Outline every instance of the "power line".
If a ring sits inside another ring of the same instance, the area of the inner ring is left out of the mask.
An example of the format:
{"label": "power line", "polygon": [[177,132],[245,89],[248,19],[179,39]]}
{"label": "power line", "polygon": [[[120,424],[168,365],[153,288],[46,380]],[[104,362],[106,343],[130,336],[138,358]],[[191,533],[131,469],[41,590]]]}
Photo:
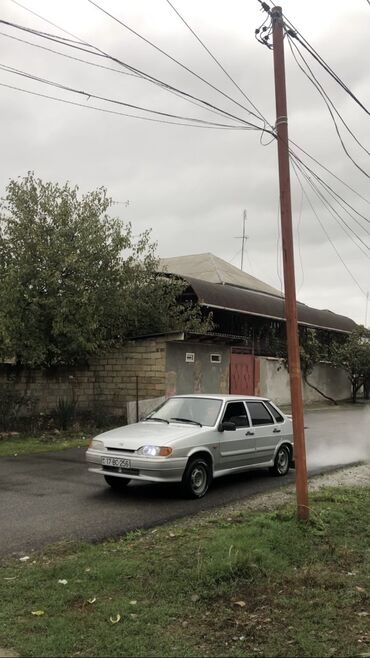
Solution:
{"label": "power line", "polygon": [[[0,32],[1,35],[16,41],[50,52],[69,59],[102,69],[111,71],[115,73],[141,79],[140,75],[126,71],[106,66],[80,58],[69,55],[60,51],[37,44],[2,32]],[[197,102],[190,99],[184,99],[188,102],[205,110],[204,106]],[[223,116],[223,112],[209,108],[206,109],[208,111],[219,116]],[[167,88],[167,91],[180,98],[184,98],[181,94]]]}
{"label": "power line", "polygon": [[261,120],[260,116],[251,111],[243,105],[208,81],[181,62],[168,53],[151,41],[135,30],[118,18],[106,10],[93,0],[89,0],[87,1],[113,20],[142,40],[146,43],[165,56],[195,77],[203,82],[214,90],[221,94],[229,100],[240,107],[259,120]]}
{"label": "power line", "polygon": [[207,109],[211,108],[220,112],[225,116],[229,118],[235,119],[240,122],[257,130],[263,130],[271,134],[274,134],[267,129],[252,123],[225,110],[205,100],[170,85],[134,67],[86,42],[82,42],[90,48],[94,48],[98,52],[93,52],[82,47],[68,42],[60,41],[59,37],[28,28],[6,21],[0,20],[0,23],[22,30],[29,32],[37,36],[61,43],[70,47],[75,48],[94,55],[105,57],[131,71],[150,82],[167,90],[171,90],[181,94],[184,98],[194,100],[199,102]]}
{"label": "power line", "polygon": [[183,17],[177,9],[171,2],[170,0],[166,0],[169,5],[176,14],[189,30],[218,66],[224,73],[233,84],[256,111],[260,115],[266,126],[266,124],[271,126],[261,112],[246,94],[240,86],[236,82],[220,62],[214,55],[202,40],[199,36],[189,24]]}
{"label": "power line", "polygon": [[299,42],[307,51],[322,67],[362,109],[370,117],[370,111],[366,107],[325,61],[289,20],[284,15],[284,18],[291,29],[288,30],[288,34]]}
{"label": "power line", "polygon": [[94,110],[115,115],[133,118],[151,122],[173,125],[185,126],[195,128],[222,130],[234,130],[243,129],[235,126],[225,127],[214,125],[201,125],[190,123],[163,120],[127,113],[120,112],[108,109],[67,100],[62,98],[44,94],[19,87],[2,83],[0,83],[0,86],[6,88],[18,91],[39,97],[49,99],[71,105],[81,107],[85,109]]}
{"label": "power line", "polygon": [[[306,170],[312,174],[320,183],[338,199],[339,199],[358,216],[362,218],[365,222],[370,223],[370,219],[361,213],[348,202],[325,181],[311,168],[290,148],[290,154],[299,162],[304,166]],[[355,193],[362,198],[364,201],[368,201],[354,190],[350,186],[346,185],[344,181],[333,174],[330,170],[325,167],[297,145],[296,145],[299,149],[305,153],[326,170]],[[364,227],[360,226],[365,230]]]}
{"label": "power line", "polygon": [[[361,148],[370,156],[370,152],[363,145],[349,127],[336,107],[328,95],[314,75],[306,60],[294,42],[291,39],[288,35],[288,42],[294,59],[300,69],[317,90],[323,99],[332,119],[334,126],[342,147],[347,156],[358,169],[368,178],[370,178],[369,174],[359,165],[349,152],[344,142],[335,117],[333,111],[335,112],[347,130]],[[307,73],[299,62],[293,49],[294,46],[305,64],[311,75]]]}
{"label": "power line", "polygon": [[[340,226],[345,233],[360,250],[369,260],[370,254],[365,252],[361,246],[354,240],[351,234],[353,234],[366,249],[370,252],[370,248],[354,230],[350,227],[318,188],[317,186],[302,168],[296,163],[300,170],[315,193],[322,202],[338,225]],[[345,226],[348,230],[348,231],[343,227]],[[338,219],[340,223],[338,224]]]}
{"label": "power line", "polygon": [[313,205],[304,188],[297,171],[296,166],[294,162],[292,162],[293,170],[297,178],[299,184],[315,216],[323,231],[339,259],[354,282],[361,292],[366,296],[365,292],[349,268],[338,251],[335,245],[330,236],[326,230],[324,225],[321,221]]}
{"label": "power line", "polygon": [[136,77],[140,77],[138,75],[117,69],[98,64],[81,58],[74,57],[65,53],[31,42],[24,39],[7,34],[3,32],[0,32],[0,36],[1,35],[13,40],[50,52],[72,60],[84,63],[94,67],[112,71],[119,74],[129,76]]}
{"label": "power line", "polygon": [[72,33],[62,28],[57,24],[44,17],[16,0],[10,0],[12,3],[18,6],[37,17],[43,21],[53,26],[77,40],[76,42],[82,43],[82,40],[78,37]]}

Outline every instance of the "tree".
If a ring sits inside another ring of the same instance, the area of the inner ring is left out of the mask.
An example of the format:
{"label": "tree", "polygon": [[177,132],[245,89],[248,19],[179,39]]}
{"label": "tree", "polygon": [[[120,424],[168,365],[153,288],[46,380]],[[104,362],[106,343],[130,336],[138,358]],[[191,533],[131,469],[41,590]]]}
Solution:
{"label": "tree", "polygon": [[[315,329],[308,328],[303,331],[300,331],[299,344],[300,342],[300,360],[301,372],[303,380],[309,387],[313,389],[326,399],[337,405],[337,401],[326,394],[309,380],[309,377],[312,373],[316,365],[327,358],[327,347],[320,341]],[[285,367],[288,371],[288,361],[286,343],[280,348]]]}
{"label": "tree", "polygon": [[370,379],[370,332],[363,326],[358,326],[352,333],[344,344],[334,346],[332,350],[332,360],[333,364],[344,369],[346,372],[352,388],[352,403],[356,402],[358,393],[363,385],[366,397],[366,389],[369,385]]}
{"label": "tree", "polygon": [[185,284],[156,274],[158,270],[154,244],[150,240],[150,233],[146,232],[134,239],[131,226],[107,215],[111,202],[104,187],[79,197],[77,188],[67,183],[62,186],[37,179],[31,171],[25,178],[9,181],[0,214],[0,356],[13,355],[20,364],[32,366],[47,366],[78,363],[99,350],[119,344],[135,335],[178,329],[193,328],[205,330],[210,326],[209,320],[202,318],[200,307],[177,303]]}
{"label": "tree", "polygon": [[337,401],[333,398],[324,393],[308,379],[312,373],[316,365],[320,363],[326,356],[324,347],[318,338],[315,329],[307,329],[301,337],[300,340],[300,358],[301,370],[303,379],[308,386],[318,392],[321,396],[337,405]]}

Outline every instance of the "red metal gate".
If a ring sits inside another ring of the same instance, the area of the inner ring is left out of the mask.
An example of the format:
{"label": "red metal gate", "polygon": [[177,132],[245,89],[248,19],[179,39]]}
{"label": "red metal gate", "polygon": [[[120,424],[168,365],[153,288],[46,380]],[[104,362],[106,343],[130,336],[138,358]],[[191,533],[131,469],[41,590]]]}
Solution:
{"label": "red metal gate", "polygon": [[244,395],[255,395],[255,356],[248,354],[242,354],[232,353],[230,363],[230,393]]}

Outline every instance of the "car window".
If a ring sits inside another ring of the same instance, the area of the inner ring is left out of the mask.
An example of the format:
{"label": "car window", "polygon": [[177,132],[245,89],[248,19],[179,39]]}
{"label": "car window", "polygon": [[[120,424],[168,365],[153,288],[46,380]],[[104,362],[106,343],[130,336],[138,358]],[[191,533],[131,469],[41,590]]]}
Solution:
{"label": "car window", "polygon": [[226,407],[223,418],[223,422],[227,421],[230,422],[234,422],[237,427],[244,427],[249,426],[249,422],[247,414],[246,408],[243,402],[229,402]]}
{"label": "car window", "polygon": [[274,423],[273,419],[271,415],[265,406],[262,402],[247,402],[248,409],[251,417],[252,425],[256,426],[259,425],[273,424]]}
{"label": "car window", "polygon": [[221,400],[209,398],[183,397],[173,397],[168,399],[150,414],[147,417],[147,419],[156,419],[156,418],[173,422],[175,418],[180,418],[186,421],[199,423],[202,425],[211,426],[215,425],[222,404]]}
{"label": "car window", "polygon": [[270,402],[266,401],[265,400],[265,405],[267,406],[269,410],[272,414],[276,421],[276,422],[280,423],[284,422],[284,418],[283,417],[278,411]]}

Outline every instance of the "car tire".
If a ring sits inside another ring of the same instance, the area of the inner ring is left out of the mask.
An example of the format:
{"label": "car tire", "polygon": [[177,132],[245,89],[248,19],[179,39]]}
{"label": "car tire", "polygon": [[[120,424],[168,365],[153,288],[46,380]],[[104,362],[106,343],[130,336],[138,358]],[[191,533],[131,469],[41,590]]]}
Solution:
{"label": "car tire", "polygon": [[105,475],[104,478],[107,484],[115,491],[121,491],[125,489],[131,480],[128,478],[117,477],[113,476]]}
{"label": "car tire", "polygon": [[289,448],[285,445],[281,445],[276,454],[273,467],[270,468],[270,472],[275,476],[281,477],[286,475],[288,473],[290,465],[291,456]]}
{"label": "car tire", "polygon": [[212,473],[210,464],[203,457],[196,457],[189,460],[183,476],[182,483],[183,490],[187,498],[191,498],[195,499],[202,498],[207,492],[212,480]]}

